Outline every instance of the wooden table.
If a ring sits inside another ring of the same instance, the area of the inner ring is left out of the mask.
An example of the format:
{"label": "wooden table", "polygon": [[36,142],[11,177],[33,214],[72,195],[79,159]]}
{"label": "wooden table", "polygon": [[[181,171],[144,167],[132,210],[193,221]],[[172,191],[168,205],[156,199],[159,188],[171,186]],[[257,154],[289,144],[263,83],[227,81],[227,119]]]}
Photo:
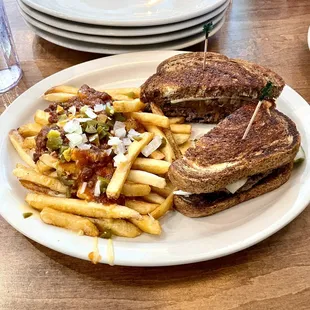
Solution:
{"label": "wooden table", "polygon": [[[24,237],[0,218],[0,309],[191,309],[310,309],[310,209],[308,208],[295,220],[279,232],[261,243],[239,253],[212,261],[182,266],[162,268],[142,268],[112,267],[105,265],[96,265],[67,256],[46,248]],[[252,0],[234,0],[225,25],[220,32],[210,40],[210,50],[223,53],[229,56],[245,58],[270,67],[284,77],[287,83],[300,93],[306,100],[310,101],[310,54],[306,40],[308,28],[310,24],[310,0],[274,0],[270,1]],[[24,77],[19,86],[9,93],[0,97],[1,106],[40,80],[64,68],[101,56],[66,49],[55,45],[37,37],[27,28],[19,14],[15,0],[6,0],[5,2],[18,52],[24,72]],[[201,46],[192,48],[198,50]]]}

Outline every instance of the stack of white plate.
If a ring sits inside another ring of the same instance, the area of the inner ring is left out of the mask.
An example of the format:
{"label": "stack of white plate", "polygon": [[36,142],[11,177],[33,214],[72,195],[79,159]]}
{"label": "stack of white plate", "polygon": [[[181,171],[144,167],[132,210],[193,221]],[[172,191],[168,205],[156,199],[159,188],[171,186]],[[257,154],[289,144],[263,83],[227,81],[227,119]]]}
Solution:
{"label": "stack of white plate", "polygon": [[85,0],[81,1],[71,0],[18,0],[21,14],[29,27],[39,36],[53,43],[72,49],[96,53],[115,54],[130,52],[163,49],[180,49],[191,46],[204,40],[204,35],[202,29],[203,24],[210,21],[214,23],[214,28],[210,35],[216,34],[225,22],[225,14],[231,0],[135,0]]}

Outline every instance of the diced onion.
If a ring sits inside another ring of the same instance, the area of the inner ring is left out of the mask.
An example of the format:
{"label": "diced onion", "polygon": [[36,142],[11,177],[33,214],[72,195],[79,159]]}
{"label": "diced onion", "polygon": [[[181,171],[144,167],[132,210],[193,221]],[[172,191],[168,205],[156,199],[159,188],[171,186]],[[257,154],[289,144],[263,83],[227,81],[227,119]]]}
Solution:
{"label": "diced onion", "polygon": [[100,190],[101,181],[99,180],[98,179],[95,185],[94,192],[94,196],[96,197],[100,196],[101,191]]}
{"label": "diced onion", "polygon": [[139,137],[140,135],[140,133],[133,129],[130,129],[127,136],[128,136],[128,138],[132,140],[133,142],[135,137]]}
{"label": "diced onion", "polygon": [[83,194],[85,191],[87,186],[87,182],[83,182],[79,192],[81,193],[79,194]]}
{"label": "diced onion", "polygon": [[117,137],[110,137],[107,144],[111,146],[115,146],[123,142]]}
{"label": "diced onion", "polygon": [[126,129],[124,128],[120,128],[116,130],[115,129],[114,133],[116,137],[123,138],[126,136]]}
{"label": "diced onion", "polygon": [[122,141],[125,146],[128,146],[133,143],[132,142],[129,138],[123,138]]}
{"label": "diced onion", "polygon": [[78,144],[78,148],[82,150],[88,150],[92,147],[90,146],[92,145],[83,143],[79,145]]}
{"label": "diced onion", "polygon": [[74,117],[76,113],[76,106],[72,106],[68,109],[68,113],[69,111]]}
{"label": "diced onion", "polygon": [[226,188],[229,192],[233,194],[243,186],[244,186],[248,179],[246,178],[242,178],[244,179],[241,179],[237,181],[227,185]]}
{"label": "diced onion", "polygon": [[85,111],[85,113],[89,118],[93,119],[97,118],[97,113],[96,115],[92,109],[88,107]]}
{"label": "diced onion", "polygon": [[82,130],[80,123],[75,119],[68,121],[64,126],[63,128],[66,133],[80,133]]}
{"label": "diced onion", "polygon": [[94,112],[100,112],[104,110],[104,105],[102,104],[96,104],[94,107]]}
{"label": "diced onion", "polygon": [[187,197],[191,195],[192,195],[192,193],[183,191],[181,190],[176,190],[178,191],[174,191],[173,194]]}
{"label": "diced onion", "polygon": [[122,143],[118,144],[115,148],[114,146],[114,152],[117,154],[125,154],[126,150],[126,148],[124,144]]}
{"label": "diced onion", "polygon": [[84,143],[88,142],[88,140],[86,134],[82,134],[82,140],[83,138],[82,142]]}
{"label": "diced onion", "polygon": [[122,153],[117,154],[113,159],[114,161],[114,166],[117,167],[118,167],[119,164],[123,162],[126,162],[127,161],[127,157]]}
{"label": "diced onion", "polygon": [[69,140],[69,144],[70,148],[73,148],[83,143],[83,140],[82,135],[75,133],[69,133],[71,134],[66,134],[67,139]]}
{"label": "diced onion", "polygon": [[162,143],[162,138],[160,136],[156,135],[149,144],[142,149],[141,153],[146,157],[147,157],[160,147]]}

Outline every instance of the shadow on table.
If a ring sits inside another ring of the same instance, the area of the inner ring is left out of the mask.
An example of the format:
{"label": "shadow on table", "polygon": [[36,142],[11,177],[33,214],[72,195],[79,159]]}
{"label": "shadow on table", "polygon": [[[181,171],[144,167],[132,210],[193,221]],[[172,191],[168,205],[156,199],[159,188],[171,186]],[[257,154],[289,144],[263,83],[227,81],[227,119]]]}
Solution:
{"label": "shadow on table", "polygon": [[[30,240],[28,241],[40,251],[57,263],[78,273],[97,280],[101,280],[107,283],[128,286],[128,282],[132,286],[145,286],[153,288],[171,285],[177,283],[187,284],[192,284],[196,281],[201,281],[202,278],[209,280],[213,280],[219,277],[234,277],[237,272],[241,272],[249,268],[249,264],[262,264],[265,257],[272,256],[275,249],[280,244],[282,239],[286,239],[292,224],[290,224],[274,235],[261,243],[246,250],[224,257],[209,261],[186,265],[162,267],[133,267],[111,266],[103,264],[94,265],[90,262],[71,257],[47,248]],[[281,249],[277,249],[277,253],[281,253]]]}

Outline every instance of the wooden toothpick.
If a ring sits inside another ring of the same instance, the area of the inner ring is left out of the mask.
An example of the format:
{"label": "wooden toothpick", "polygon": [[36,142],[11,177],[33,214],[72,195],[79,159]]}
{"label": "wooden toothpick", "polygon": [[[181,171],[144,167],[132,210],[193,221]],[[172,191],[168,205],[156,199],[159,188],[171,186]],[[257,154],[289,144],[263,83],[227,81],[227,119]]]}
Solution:
{"label": "wooden toothpick", "polygon": [[212,22],[210,22],[208,23],[203,26],[203,30],[205,34],[205,38],[204,51],[203,68],[204,71],[205,69],[206,55],[208,44],[209,33],[213,30],[214,27]]}
{"label": "wooden toothpick", "polygon": [[242,138],[242,140],[245,139],[248,134],[249,131],[262,104],[265,98],[270,96],[272,88],[273,87],[272,82],[268,81],[265,87],[262,89],[261,94],[259,98],[259,101],[252,116],[248,125],[246,129]]}

